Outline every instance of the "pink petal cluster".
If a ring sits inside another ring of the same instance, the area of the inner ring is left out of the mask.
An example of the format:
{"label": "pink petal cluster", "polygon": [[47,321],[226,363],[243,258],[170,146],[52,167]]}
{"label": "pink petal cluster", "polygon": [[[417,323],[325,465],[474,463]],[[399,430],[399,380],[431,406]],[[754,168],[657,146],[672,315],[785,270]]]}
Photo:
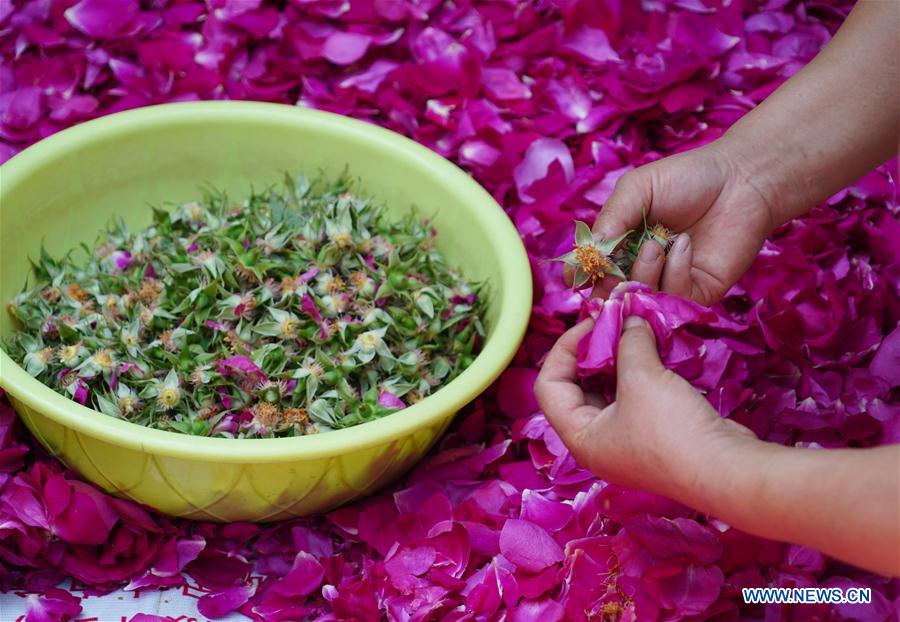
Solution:
{"label": "pink petal cluster", "polygon": [[[633,167],[713,140],[815,55],[846,16],[850,1],[574,0],[523,3],[500,0],[0,0],[0,161],[68,125],[108,113],[159,102],[230,98],[273,101],[349,114],[401,132],[460,164],[494,195],[514,221],[532,258],[536,297],[529,329],[515,360],[495,386],[467,408],[433,452],[403,481],[383,493],[323,516],[276,525],[216,525],[170,520],[89,487],[45,454],[21,429],[9,404],[0,401],[0,588],[29,591],[28,620],[66,620],[79,615],[78,599],[57,588],[69,576],[99,594],[119,586],[139,591],[189,584],[203,591],[198,611],[211,620],[237,610],[257,620],[508,620],[512,622],[611,620],[897,620],[898,582],[861,572],[805,548],[760,540],[663,498],[608,484],[579,467],[541,413],[531,390],[541,361],[558,336],[584,312],[597,316],[597,328],[579,347],[583,380],[610,391],[621,318],[634,313],[648,319],[657,335],[665,362],[705,393],[719,411],[773,442],[838,447],[900,442],[900,252],[895,163],[871,173],[807,216],[776,231],[745,278],[712,311],[628,284],[605,302],[590,302],[564,286],[559,264],[541,262],[571,248],[572,219],[591,220],[622,174]],[[748,606],[740,599],[742,586],[872,587],[872,605]],[[258,382],[262,372],[245,356],[216,362],[240,381]],[[389,408],[403,404],[387,391],[378,400]]]}

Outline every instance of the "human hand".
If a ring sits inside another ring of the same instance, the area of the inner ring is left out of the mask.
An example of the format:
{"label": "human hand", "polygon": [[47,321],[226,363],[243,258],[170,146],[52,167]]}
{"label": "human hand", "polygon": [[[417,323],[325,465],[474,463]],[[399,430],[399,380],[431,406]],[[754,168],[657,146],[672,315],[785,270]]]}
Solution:
{"label": "human hand", "polygon": [[578,463],[606,481],[666,496],[758,537],[802,544],[883,575],[900,575],[897,490],[900,445],[861,449],[816,449],[788,447],[759,440],[749,429],[722,417],[687,382],[661,365],[652,331],[640,318],[628,317],[618,348],[616,401],[607,405],[599,396],[582,391],[577,382],[577,344],[593,328],[593,320],[585,320],[564,334],[548,355],[535,384],[535,393],[544,413]]}
{"label": "human hand", "polygon": [[[661,224],[678,234],[668,256],[663,255],[658,244],[644,244],[632,270],[631,278],[708,306],[717,302],[750,266],[766,238],[775,227],[786,219],[781,212],[782,204],[787,198],[781,181],[752,171],[759,168],[750,165],[731,141],[721,139],[703,147],[671,156],[630,171],[621,177],[594,223],[593,230],[598,237],[611,239],[640,226],[646,213],[647,223]],[[601,283],[593,293],[604,296],[614,283]]]}
{"label": "human hand", "polygon": [[642,319],[628,317],[618,350],[616,401],[608,405],[597,395],[584,392],[577,383],[577,343],[593,326],[593,320],[585,320],[564,334],[547,356],[535,385],[535,394],[547,418],[579,463],[607,481],[665,495],[685,503],[694,503],[702,493],[702,474],[720,458],[729,456],[739,444],[748,440],[757,441],[749,429],[719,416],[706,399],[675,373],[664,368],[659,358],[653,333]]}

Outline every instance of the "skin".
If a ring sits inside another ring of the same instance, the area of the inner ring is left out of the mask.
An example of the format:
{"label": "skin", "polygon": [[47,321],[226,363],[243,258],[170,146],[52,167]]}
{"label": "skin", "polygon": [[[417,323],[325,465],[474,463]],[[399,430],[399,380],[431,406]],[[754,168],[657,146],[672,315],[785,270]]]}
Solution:
{"label": "skin", "polygon": [[[611,405],[579,388],[576,373],[577,341],[591,330],[589,319],[567,332],[548,354],[534,388],[546,416],[580,463],[605,480],[665,495],[754,535],[810,546],[838,559],[886,575],[900,576],[900,445],[863,449],[814,449],[787,447],[758,440],[750,430],[723,418],[687,382],[661,365],[652,332],[641,319],[629,318],[623,331],[617,362],[618,376],[616,399]],[[613,237],[641,223],[642,212],[680,234],[667,258],[654,243],[645,245],[631,278],[708,305],[717,301],[748,268],[773,228],[801,214],[895,154],[900,130],[900,7],[897,0],[862,0],[830,43],[814,60],[714,143],[638,168],[622,177],[593,227],[598,237]]]}

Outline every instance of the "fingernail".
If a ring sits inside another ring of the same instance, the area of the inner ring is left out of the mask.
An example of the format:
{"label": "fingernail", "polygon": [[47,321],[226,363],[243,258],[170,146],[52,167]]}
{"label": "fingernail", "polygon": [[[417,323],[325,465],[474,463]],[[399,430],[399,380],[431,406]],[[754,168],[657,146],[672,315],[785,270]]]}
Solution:
{"label": "fingernail", "polygon": [[641,317],[632,315],[627,317],[624,322],[624,326],[626,330],[628,329],[646,326],[646,323]]}
{"label": "fingernail", "polygon": [[686,252],[689,248],[691,243],[689,234],[685,233],[680,233],[677,238],[673,247],[673,251],[680,253]]}
{"label": "fingernail", "polygon": [[640,253],[639,252],[641,262],[652,263],[656,261],[660,254],[662,249],[661,249],[660,245],[652,241],[647,241],[642,247]]}

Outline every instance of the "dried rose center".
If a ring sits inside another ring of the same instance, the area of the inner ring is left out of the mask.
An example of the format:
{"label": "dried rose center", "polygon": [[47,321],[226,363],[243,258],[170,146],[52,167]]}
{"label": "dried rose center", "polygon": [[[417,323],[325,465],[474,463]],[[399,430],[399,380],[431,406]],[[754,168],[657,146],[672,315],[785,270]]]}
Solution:
{"label": "dried rose center", "polygon": [[360,271],[356,271],[351,274],[350,278],[351,282],[355,288],[360,289],[364,287],[368,283],[370,279],[364,272]]}
{"label": "dried rose center", "polygon": [[673,237],[673,232],[663,225],[657,222],[650,230],[651,235],[662,239],[668,242]]}
{"label": "dried rose center", "polygon": [[167,329],[160,334],[159,339],[163,346],[167,351],[173,351],[175,348],[175,344],[173,340],[173,329]]}
{"label": "dried rose center", "polygon": [[94,354],[93,357],[95,363],[102,368],[109,369],[113,365],[113,361],[110,354],[107,350],[101,350]]}
{"label": "dried rose center", "polygon": [[90,295],[78,284],[71,284],[66,287],[66,292],[71,298],[80,302],[84,302],[88,299]]}
{"label": "dried rose center", "polygon": [[608,260],[599,249],[591,246],[576,246],[575,251],[575,258],[581,264],[583,271],[595,278],[601,278],[613,268]]}
{"label": "dried rose center", "polygon": [[371,331],[360,334],[357,338],[362,346],[368,349],[373,349],[379,346],[383,339],[376,333]]}
{"label": "dried rose center", "polygon": [[285,296],[294,293],[298,289],[300,285],[300,280],[296,277],[285,277],[282,281],[280,287],[281,296]]}
{"label": "dried rose center", "polygon": [[131,414],[134,412],[136,405],[136,401],[134,397],[128,396],[122,396],[118,401],[118,406],[121,412],[126,415]]}
{"label": "dried rose center", "polygon": [[60,350],[59,354],[59,358],[61,362],[68,365],[75,361],[78,355],[79,351],[79,346],[71,345],[69,346],[65,346]]}
{"label": "dried rose center", "polygon": [[273,427],[278,423],[281,417],[281,412],[277,406],[267,402],[263,402],[256,405],[253,410],[255,421],[260,425],[267,427]]}
{"label": "dried rose center", "polygon": [[305,425],[309,420],[307,411],[302,408],[286,408],[283,414],[285,421],[292,424],[301,425]]}
{"label": "dried rose center", "polygon": [[199,204],[195,202],[193,202],[187,205],[189,218],[194,222],[199,221],[203,214],[203,210]]}
{"label": "dried rose center", "polygon": [[349,247],[352,243],[352,238],[351,234],[347,233],[337,233],[332,236],[332,240],[334,244],[340,248],[345,248]]}
{"label": "dried rose center", "polygon": [[166,409],[169,409],[173,407],[179,402],[181,395],[180,389],[173,387],[165,387],[160,391],[158,400],[161,406]]}
{"label": "dried rose center", "polygon": [[336,276],[329,281],[327,285],[327,289],[331,294],[335,294],[342,291],[345,287],[345,283],[342,277]]}
{"label": "dried rose center", "polygon": [[46,364],[50,363],[53,358],[54,351],[52,347],[45,347],[38,352],[38,356],[42,362]]}
{"label": "dried rose center", "polygon": [[299,325],[298,319],[288,317],[281,321],[280,326],[280,330],[282,338],[292,338],[296,336]]}

